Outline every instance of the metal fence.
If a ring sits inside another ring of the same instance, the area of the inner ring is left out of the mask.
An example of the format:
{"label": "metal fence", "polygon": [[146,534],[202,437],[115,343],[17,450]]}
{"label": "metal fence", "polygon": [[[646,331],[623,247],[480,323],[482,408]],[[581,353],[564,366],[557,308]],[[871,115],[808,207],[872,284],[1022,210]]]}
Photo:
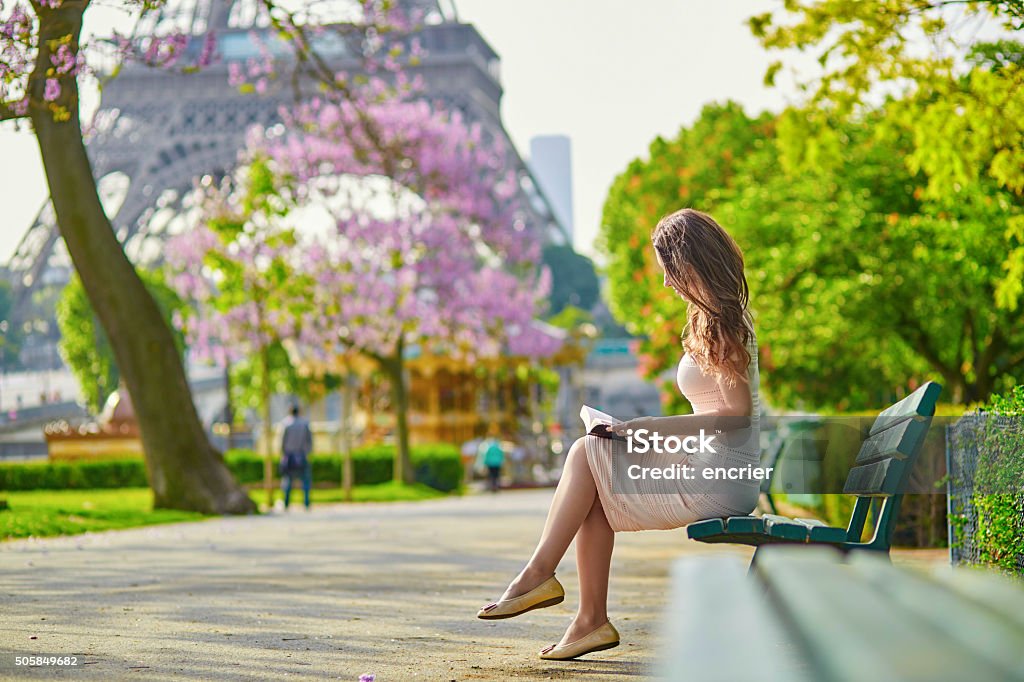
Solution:
{"label": "metal fence", "polygon": [[[1021,419],[981,412],[964,415],[957,422],[946,427],[947,502],[950,556],[951,564],[996,564],[1024,575],[1024,480],[1014,474],[1024,468],[1024,430]],[[987,522],[979,506],[991,505],[994,500],[1005,509],[1015,510],[995,529]],[[1010,475],[993,476],[992,468]]]}

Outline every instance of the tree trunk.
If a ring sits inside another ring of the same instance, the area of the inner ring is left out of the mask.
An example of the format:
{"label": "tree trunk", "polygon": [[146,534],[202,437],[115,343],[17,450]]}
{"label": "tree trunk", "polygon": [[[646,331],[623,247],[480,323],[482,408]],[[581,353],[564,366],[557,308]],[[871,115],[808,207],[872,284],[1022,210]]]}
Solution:
{"label": "tree trunk", "polygon": [[121,374],[128,387],[140,429],[155,506],[212,513],[251,513],[256,507],[231,476],[220,453],[210,444],[197,415],[184,370],[171,333],[158,308],[123,251],[102,208],[81,133],[77,84],[72,76],[60,78],[62,92],[56,104],[65,106],[70,117],[58,123],[44,101],[45,74],[50,66],[51,47],[63,36],[71,36],[71,47],[77,55],[83,13],[88,3],[81,0],[67,0],[57,9],[39,8],[39,36],[38,53],[29,87],[33,103],[29,111],[40,149],[59,228],[91,303],[110,340]]}
{"label": "tree trunk", "polygon": [[354,398],[354,392],[352,388],[352,372],[346,368],[344,375],[344,387],[341,424],[342,446],[342,486],[344,493],[344,499],[347,503],[352,501],[353,478],[351,424],[352,416],[352,402]]}
{"label": "tree trunk", "polygon": [[274,504],[273,463],[273,432],[271,423],[270,404],[271,396],[269,347],[263,346],[259,350],[261,373],[260,398],[262,439],[264,446],[264,486],[267,507],[272,508]]}
{"label": "tree trunk", "polygon": [[393,474],[393,479],[397,482],[414,483],[414,472],[411,465],[409,445],[409,434],[407,417],[408,409],[408,397],[407,388],[404,381],[404,360],[402,356],[403,346],[401,341],[397,344],[395,355],[387,359],[384,363],[384,368],[388,375],[391,388],[393,408],[396,420],[396,449]]}
{"label": "tree trunk", "polygon": [[234,436],[233,432],[234,412],[232,400],[231,369],[231,361],[226,359],[224,372],[225,382],[226,403],[225,408],[225,420],[227,423],[227,432],[226,436],[227,444],[227,450],[234,450]]}

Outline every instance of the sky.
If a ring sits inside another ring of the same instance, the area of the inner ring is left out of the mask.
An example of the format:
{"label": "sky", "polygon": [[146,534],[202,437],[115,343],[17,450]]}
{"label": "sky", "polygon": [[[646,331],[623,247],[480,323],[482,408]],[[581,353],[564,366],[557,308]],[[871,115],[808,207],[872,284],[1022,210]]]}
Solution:
{"label": "sky", "polygon": [[[576,250],[591,256],[606,193],[615,177],[635,158],[646,156],[649,144],[656,136],[673,137],[683,125],[691,124],[705,104],[732,98],[753,113],[766,109],[779,110],[795,97],[795,90],[784,77],[780,88],[767,88],[761,83],[767,62],[778,57],[761,50],[744,23],[747,17],[779,7],[778,0],[518,0],[511,3],[492,0],[455,0],[460,20],[473,24],[500,56],[503,91],[502,113],[505,127],[522,156],[528,155],[531,136],[563,133],[572,139]],[[0,138],[0,263],[8,260],[46,198],[46,185],[35,140],[27,131],[17,133],[3,127]],[[97,32],[118,19],[99,15],[92,22]]]}

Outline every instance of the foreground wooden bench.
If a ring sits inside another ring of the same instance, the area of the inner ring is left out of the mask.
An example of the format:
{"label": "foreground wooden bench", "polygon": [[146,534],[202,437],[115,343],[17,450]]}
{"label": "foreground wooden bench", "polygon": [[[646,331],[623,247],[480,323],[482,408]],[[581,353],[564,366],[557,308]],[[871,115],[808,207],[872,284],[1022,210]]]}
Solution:
{"label": "foreground wooden bench", "polygon": [[671,595],[662,633],[664,642],[656,673],[662,680],[743,680],[799,682],[859,681],[954,681],[1024,680],[1024,584],[976,569],[952,569],[946,564],[929,572],[893,566],[883,554],[868,552],[844,553],[829,547],[764,547],[761,558],[749,575],[744,558],[732,555],[684,557],[673,565]]}
{"label": "foreground wooden bench", "polygon": [[[687,537],[706,543],[730,543],[760,546],[774,544],[820,544],[833,546],[845,552],[860,549],[888,552],[904,488],[933,416],[941,385],[929,381],[904,399],[884,410],[878,415],[861,447],[844,487],[844,493],[858,496],[847,528],[831,527],[815,519],[793,519],[771,514],[760,516],[738,516],[705,520],[687,526]],[[869,511],[873,500],[881,500],[881,509],[875,514],[870,540],[862,541]]]}

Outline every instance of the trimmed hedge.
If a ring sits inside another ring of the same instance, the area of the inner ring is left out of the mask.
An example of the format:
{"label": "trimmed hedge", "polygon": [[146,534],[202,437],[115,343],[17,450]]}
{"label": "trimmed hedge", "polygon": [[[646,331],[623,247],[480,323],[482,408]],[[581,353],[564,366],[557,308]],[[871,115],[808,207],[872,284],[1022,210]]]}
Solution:
{"label": "trimmed hedge", "polygon": [[148,486],[145,465],[141,458],[130,459],[70,462],[54,462],[0,463],[0,490],[71,489],[136,487]]}
{"label": "trimmed hedge", "polygon": [[[462,484],[463,467],[459,451],[455,446],[447,444],[429,444],[412,447],[410,453],[416,481],[444,492],[454,491]],[[394,447],[390,445],[371,445],[353,449],[352,454],[354,484],[375,484],[390,481],[393,475]],[[226,455],[227,464],[241,484],[262,482],[264,462],[261,456],[251,450],[234,450]],[[311,458],[314,481],[337,481],[340,486],[342,458],[340,454],[316,455]]]}
{"label": "trimmed hedge", "polygon": [[[69,489],[143,487],[148,485],[145,466],[141,458],[132,459],[95,461],[6,463],[0,464],[0,490]],[[432,444],[412,447],[411,458],[416,480],[442,492],[449,492],[460,488],[463,474],[461,458],[457,447],[446,444]],[[358,485],[382,483],[392,479],[394,447],[387,445],[371,445],[352,450],[354,483]],[[264,459],[253,451],[233,450],[224,455],[227,465],[239,483],[250,484],[263,482]],[[339,453],[312,456],[314,482],[335,481],[340,485],[342,457]],[[275,477],[277,469],[275,457]]]}
{"label": "trimmed hedge", "polygon": [[977,547],[979,563],[1019,575],[1024,575],[1024,429],[1020,426],[1024,420],[1024,385],[1018,385],[1005,395],[992,395],[986,410],[990,416],[978,434],[978,458],[975,464],[974,488],[970,502],[974,519],[974,542]]}

